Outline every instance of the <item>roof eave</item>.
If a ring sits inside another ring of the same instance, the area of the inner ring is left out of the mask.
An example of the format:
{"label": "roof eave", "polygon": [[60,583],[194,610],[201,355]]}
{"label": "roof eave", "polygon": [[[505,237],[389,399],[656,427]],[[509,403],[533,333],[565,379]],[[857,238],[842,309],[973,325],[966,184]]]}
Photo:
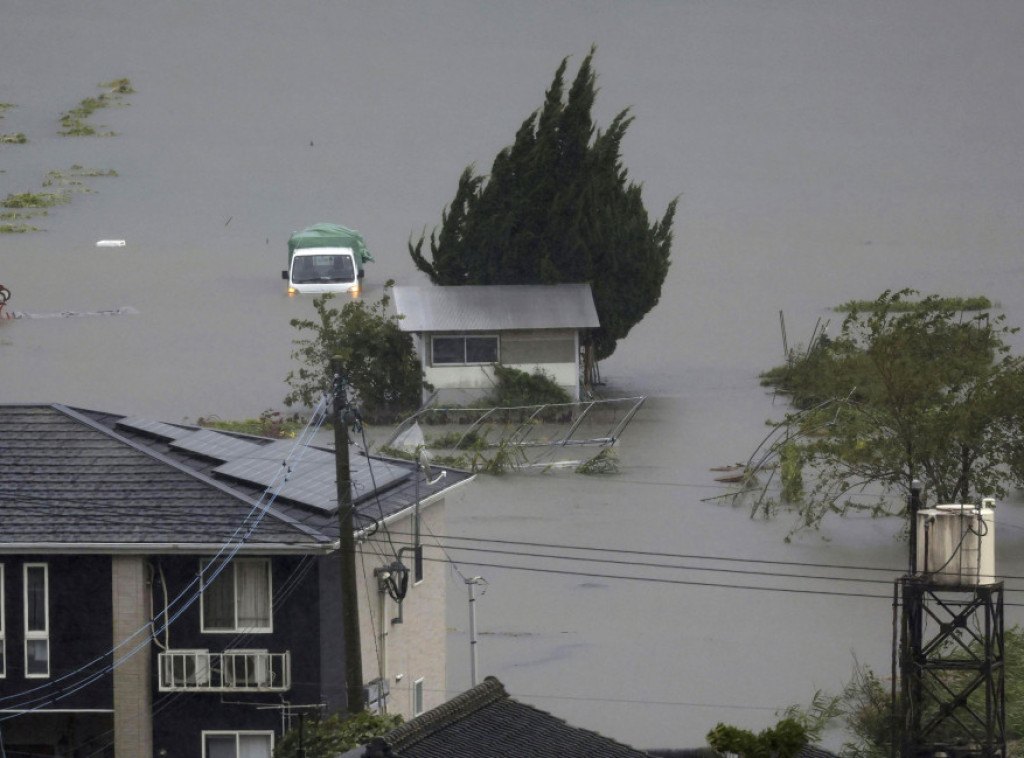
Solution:
{"label": "roof eave", "polygon": [[[225,548],[225,543],[211,544],[205,543],[164,542],[105,543],[28,542],[0,544],[0,555],[22,554],[107,555],[194,554],[217,554]],[[337,541],[314,544],[274,543],[246,544],[239,547],[239,552],[249,555],[258,554],[325,554],[337,549]]]}

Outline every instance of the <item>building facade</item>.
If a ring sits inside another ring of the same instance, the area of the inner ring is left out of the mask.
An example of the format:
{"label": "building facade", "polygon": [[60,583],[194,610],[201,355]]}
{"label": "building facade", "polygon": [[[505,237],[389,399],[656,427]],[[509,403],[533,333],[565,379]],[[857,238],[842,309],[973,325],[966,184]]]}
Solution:
{"label": "building facade", "polygon": [[[359,613],[364,692],[371,708],[411,717],[443,698],[445,648],[444,603],[445,571],[434,538],[444,532],[444,496],[470,476],[450,469],[443,481],[427,482],[412,463],[351,455],[359,608],[342,607],[336,492],[331,494],[333,450],[285,442],[48,405],[0,407],[0,516],[6,526],[0,536],[0,734],[5,749],[57,756],[269,757],[276,739],[303,714],[329,714],[347,708],[343,615]],[[386,580],[404,572],[409,576],[400,588]]]}

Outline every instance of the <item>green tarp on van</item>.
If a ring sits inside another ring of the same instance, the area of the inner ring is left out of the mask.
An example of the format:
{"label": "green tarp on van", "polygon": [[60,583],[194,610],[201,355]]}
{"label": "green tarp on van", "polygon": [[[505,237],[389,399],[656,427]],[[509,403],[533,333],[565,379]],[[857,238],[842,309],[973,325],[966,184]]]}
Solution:
{"label": "green tarp on van", "polygon": [[366,247],[363,236],[358,232],[337,224],[329,223],[317,223],[301,231],[293,233],[289,239],[289,262],[295,250],[306,248],[329,247],[342,247],[351,248],[355,254],[357,264],[361,270],[363,263],[367,261],[374,262],[374,259]]}

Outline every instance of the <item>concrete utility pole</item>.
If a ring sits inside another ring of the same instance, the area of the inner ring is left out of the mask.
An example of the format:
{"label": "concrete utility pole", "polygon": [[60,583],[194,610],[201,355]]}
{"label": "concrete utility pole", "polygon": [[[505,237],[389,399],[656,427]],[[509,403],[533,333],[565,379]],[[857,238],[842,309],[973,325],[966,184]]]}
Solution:
{"label": "concrete utility pole", "polygon": [[356,562],[347,421],[348,405],[347,392],[339,360],[334,360],[333,412],[334,434],[336,454],[336,473],[339,527],[339,555],[341,578],[341,604],[345,660],[347,707],[349,714],[359,714],[365,710],[358,604]]}

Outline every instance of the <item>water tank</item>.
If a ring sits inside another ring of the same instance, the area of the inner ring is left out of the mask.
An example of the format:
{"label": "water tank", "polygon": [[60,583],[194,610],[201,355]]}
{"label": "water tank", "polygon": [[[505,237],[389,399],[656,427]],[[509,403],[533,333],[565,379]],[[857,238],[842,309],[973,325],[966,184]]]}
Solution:
{"label": "water tank", "polygon": [[995,545],[994,500],[984,499],[981,506],[966,504],[947,504],[917,511],[917,572],[927,577],[928,581],[954,586],[988,584],[996,582],[994,549]]}

